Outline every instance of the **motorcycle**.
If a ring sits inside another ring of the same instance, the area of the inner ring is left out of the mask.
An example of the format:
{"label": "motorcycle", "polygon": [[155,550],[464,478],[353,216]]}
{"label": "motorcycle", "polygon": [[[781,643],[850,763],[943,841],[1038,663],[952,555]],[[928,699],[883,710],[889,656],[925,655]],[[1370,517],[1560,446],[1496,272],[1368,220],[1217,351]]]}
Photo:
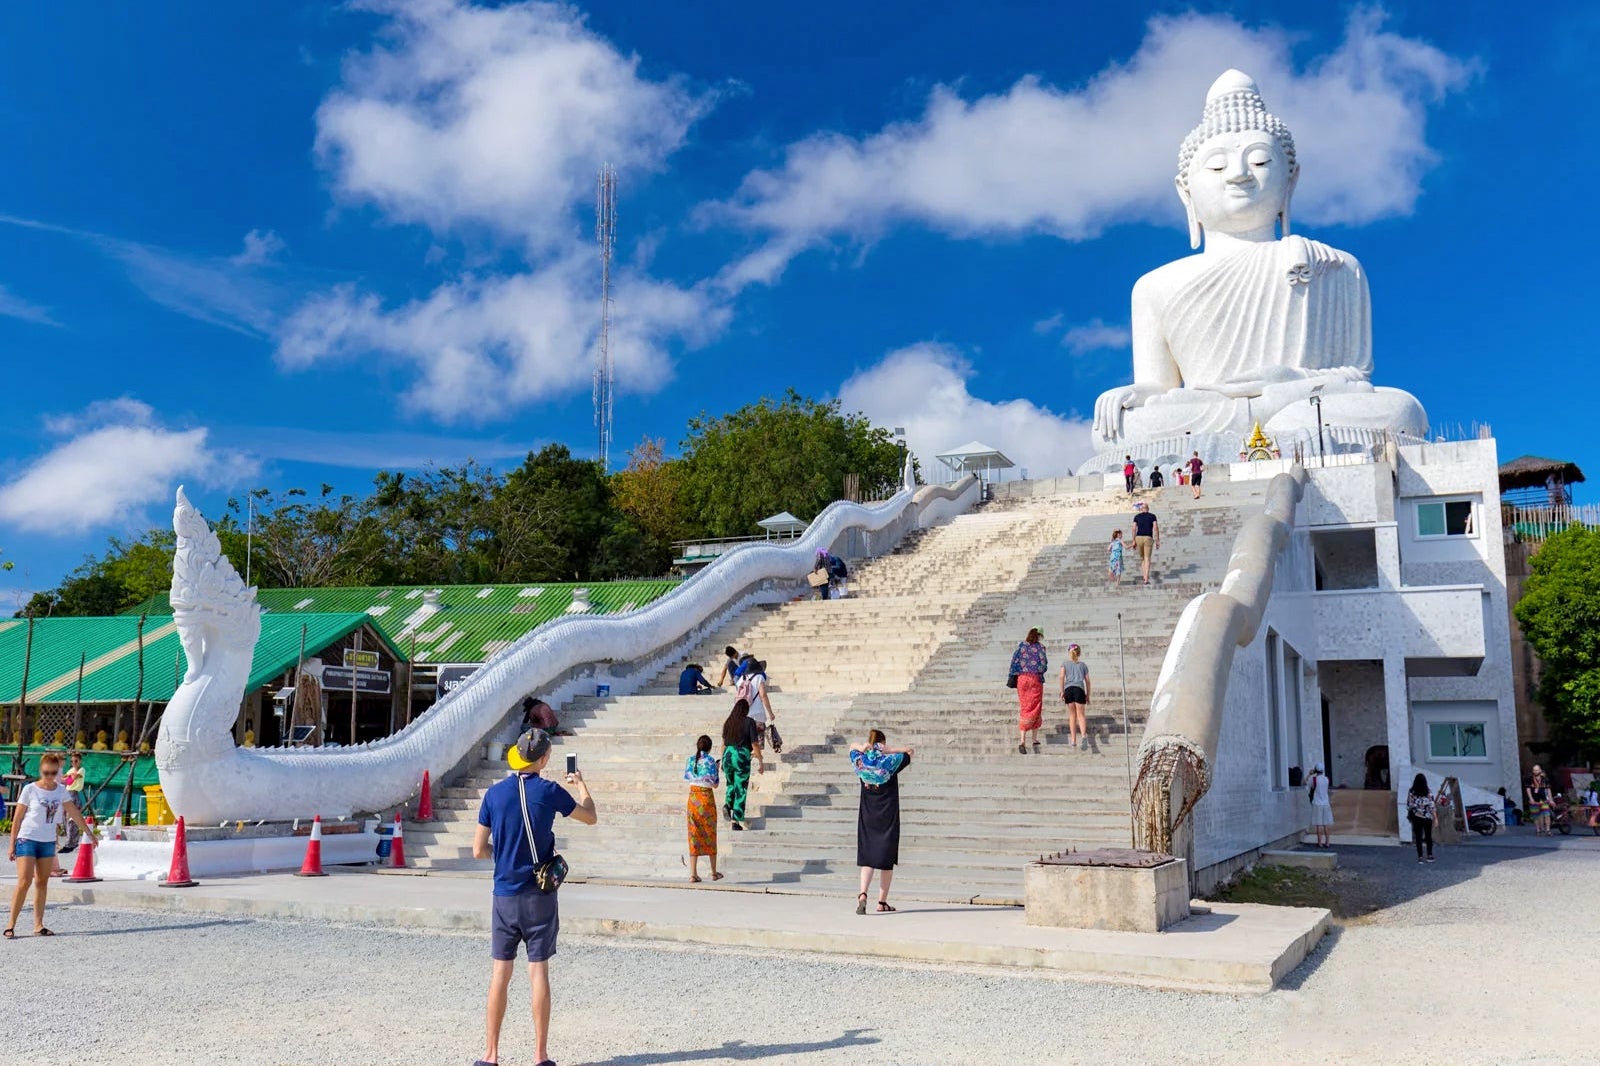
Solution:
{"label": "motorcycle", "polygon": [[1500,813],[1493,804],[1475,804],[1466,806],[1466,813],[1468,828],[1486,837],[1494,835],[1500,827]]}

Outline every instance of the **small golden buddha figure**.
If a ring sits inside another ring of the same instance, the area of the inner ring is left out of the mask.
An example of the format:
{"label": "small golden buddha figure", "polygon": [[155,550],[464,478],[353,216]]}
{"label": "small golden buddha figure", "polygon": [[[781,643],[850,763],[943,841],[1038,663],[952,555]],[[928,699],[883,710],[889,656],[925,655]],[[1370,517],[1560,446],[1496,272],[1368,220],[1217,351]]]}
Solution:
{"label": "small golden buddha figure", "polygon": [[95,751],[106,751],[110,749],[107,743],[108,738],[108,734],[106,730],[102,729],[97,731],[96,740],[91,749]]}
{"label": "small golden buddha figure", "polygon": [[117,741],[113,746],[112,750],[119,752],[125,752],[129,750],[129,742],[128,733],[125,729],[118,733]]}

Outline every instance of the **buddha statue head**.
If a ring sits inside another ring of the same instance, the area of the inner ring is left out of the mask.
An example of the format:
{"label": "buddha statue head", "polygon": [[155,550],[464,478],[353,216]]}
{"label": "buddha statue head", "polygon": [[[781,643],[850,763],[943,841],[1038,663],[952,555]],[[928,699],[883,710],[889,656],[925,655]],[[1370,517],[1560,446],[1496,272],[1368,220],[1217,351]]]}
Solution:
{"label": "buddha statue head", "polygon": [[57,747],[61,747],[65,746],[65,734],[63,729],[59,729],[54,732],[51,744]]}
{"label": "buddha statue head", "polygon": [[1268,112],[1253,78],[1230,68],[1209,88],[1201,121],[1185,138],[1179,151],[1176,187],[1187,213],[1191,248],[1201,248],[1206,229],[1252,240],[1273,240],[1280,224],[1283,237],[1290,234],[1289,206],[1299,172],[1292,135],[1282,120]]}

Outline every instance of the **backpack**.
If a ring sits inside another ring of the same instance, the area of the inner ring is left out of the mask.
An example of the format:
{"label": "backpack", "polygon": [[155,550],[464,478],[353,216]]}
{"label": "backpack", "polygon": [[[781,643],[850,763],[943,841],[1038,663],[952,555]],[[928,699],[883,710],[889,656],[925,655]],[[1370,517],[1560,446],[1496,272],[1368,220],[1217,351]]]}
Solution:
{"label": "backpack", "polygon": [[747,671],[740,676],[736,685],[736,694],[737,698],[753,703],[755,695],[752,683],[755,675],[753,671]]}
{"label": "backpack", "polygon": [[1307,789],[1308,801],[1315,803],[1315,795],[1318,778],[1324,775],[1314,772],[1307,778]]}

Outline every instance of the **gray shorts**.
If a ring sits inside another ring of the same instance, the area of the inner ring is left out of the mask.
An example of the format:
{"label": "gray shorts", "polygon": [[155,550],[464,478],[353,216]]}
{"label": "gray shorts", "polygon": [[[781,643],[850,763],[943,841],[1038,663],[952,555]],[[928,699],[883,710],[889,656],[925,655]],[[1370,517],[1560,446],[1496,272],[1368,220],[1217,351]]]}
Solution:
{"label": "gray shorts", "polygon": [[491,958],[502,961],[515,960],[519,944],[525,944],[529,962],[546,961],[555,954],[559,928],[558,893],[543,894],[535,888],[516,896],[494,896],[491,923]]}

